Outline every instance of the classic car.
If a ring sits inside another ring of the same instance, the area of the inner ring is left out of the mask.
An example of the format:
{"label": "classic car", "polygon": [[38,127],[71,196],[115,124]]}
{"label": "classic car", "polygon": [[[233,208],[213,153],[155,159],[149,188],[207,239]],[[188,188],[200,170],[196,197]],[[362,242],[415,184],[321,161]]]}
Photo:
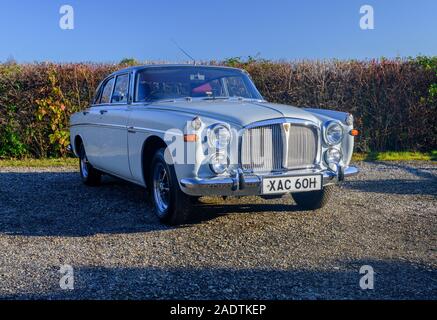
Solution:
{"label": "classic car", "polygon": [[108,174],[145,187],[156,214],[163,223],[180,224],[189,220],[192,215],[192,206],[200,196],[236,196],[257,195],[268,198],[291,194],[298,206],[312,211],[324,206],[333,193],[333,186],[358,172],[357,168],[349,165],[353,151],[354,137],[357,133],[353,126],[353,116],[347,113],[313,108],[303,108],[267,102],[260,94],[247,72],[236,68],[192,65],[149,65],[129,68],[115,72],[101,82],[91,105],[86,110],[73,114],[71,118],[71,149],[79,159],[80,175],[85,184],[94,186],[99,184],[102,174]]}

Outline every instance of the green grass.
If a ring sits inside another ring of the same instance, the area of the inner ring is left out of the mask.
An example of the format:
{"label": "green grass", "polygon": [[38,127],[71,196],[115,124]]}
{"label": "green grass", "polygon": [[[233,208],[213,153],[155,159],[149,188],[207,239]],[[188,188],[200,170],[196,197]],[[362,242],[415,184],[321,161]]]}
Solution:
{"label": "green grass", "polygon": [[50,158],[48,159],[22,159],[18,160],[14,159],[0,159],[0,167],[75,167],[79,164],[77,158]]}
{"label": "green grass", "polygon": [[[380,152],[358,153],[353,154],[353,161],[412,161],[416,160],[427,161],[437,161],[437,150],[428,153],[414,152]],[[19,160],[13,159],[0,159],[0,168],[3,167],[78,167],[78,162],[77,158],[50,158],[48,159],[23,159]]]}
{"label": "green grass", "polygon": [[391,151],[383,152],[356,153],[353,156],[353,160],[358,161],[418,161],[416,160],[423,161],[437,161],[437,150],[426,153],[418,152],[395,152]]}

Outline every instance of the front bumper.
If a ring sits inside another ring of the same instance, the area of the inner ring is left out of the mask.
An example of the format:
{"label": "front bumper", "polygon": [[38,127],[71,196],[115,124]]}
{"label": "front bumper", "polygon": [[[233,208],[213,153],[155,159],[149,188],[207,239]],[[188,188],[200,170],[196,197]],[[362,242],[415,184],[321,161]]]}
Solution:
{"label": "front bumper", "polygon": [[[231,176],[227,177],[216,177],[208,179],[190,178],[181,179],[180,184],[184,193],[194,196],[230,196],[261,195],[262,181],[264,176],[252,174],[246,176],[240,169]],[[358,174],[359,172],[358,167],[350,166],[345,168],[339,168],[336,172],[329,170],[319,171],[315,170],[295,171],[276,173],[265,175],[265,177],[295,176],[313,174],[323,174],[323,186],[335,184],[344,180],[344,178]]]}

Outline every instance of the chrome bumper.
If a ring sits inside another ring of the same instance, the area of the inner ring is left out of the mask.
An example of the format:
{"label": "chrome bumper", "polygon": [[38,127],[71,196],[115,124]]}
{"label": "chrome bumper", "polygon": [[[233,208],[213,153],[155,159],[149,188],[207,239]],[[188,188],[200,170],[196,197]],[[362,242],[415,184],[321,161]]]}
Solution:
{"label": "chrome bumper", "polygon": [[[194,196],[211,196],[215,195],[228,196],[232,195],[236,196],[251,195],[261,195],[262,180],[264,176],[254,175],[244,175],[240,168],[239,170],[229,177],[217,177],[208,179],[190,178],[181,179],[180,184],[184,193]],[[312,171],[292,172],[281,172],[281,173],[265,175],[265,177],[273,177],[315,174],[323,174],[323,184],[324,186],[338,183],[344,180],[344,178],[358,174],[359,172],[358,167],[350,166],[346,168],[340,168],[335,172],[330,170],[320,171],[310,170]]]}

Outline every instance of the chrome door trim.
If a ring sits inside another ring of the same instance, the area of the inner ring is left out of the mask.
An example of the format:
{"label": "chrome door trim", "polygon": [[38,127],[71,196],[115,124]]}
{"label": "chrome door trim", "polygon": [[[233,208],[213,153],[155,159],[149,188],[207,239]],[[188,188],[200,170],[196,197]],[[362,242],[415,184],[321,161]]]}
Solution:
{"label": "chrome door trim", "polygon": [[99,123],[101,124],[93,123],[81,123],[77,124],[71,125],[71,127],[84,126],[106,127],[109,127],[118,129],[127,130],[130,132],[142,132],[146,133],[151,132],[155,132],[163,134],[170,132],[175,135],[182,136],[183,136],[183,133],[173,131],[169,130],[162,130],[151,128],[144,127],[128,126],[123,125],[107,124]]}
{"label": "chrome door trim", "polygon": [[118,129],[122,129],[124,130],[128,127],[124,125],[108,124],[98,123],[94,123],[88,122],[90,123],[83,122],[85,123],[80,123],[72,125],[71,126],[71,127],[84,126],[104,127],[109,127]]}

